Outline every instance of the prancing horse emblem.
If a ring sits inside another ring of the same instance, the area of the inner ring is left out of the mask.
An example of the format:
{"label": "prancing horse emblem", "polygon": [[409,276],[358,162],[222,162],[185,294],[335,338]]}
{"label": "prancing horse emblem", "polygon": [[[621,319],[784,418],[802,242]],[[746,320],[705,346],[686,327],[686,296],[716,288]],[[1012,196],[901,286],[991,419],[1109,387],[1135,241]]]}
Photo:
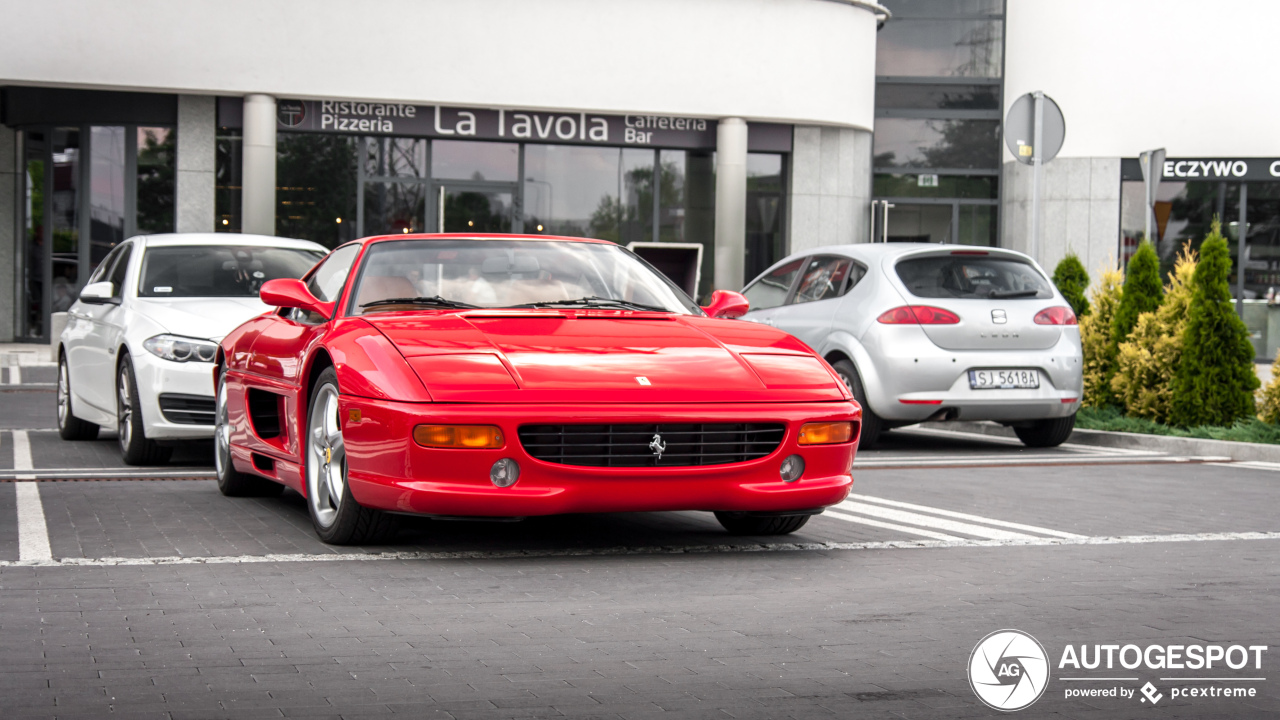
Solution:
{"label": "prancing horse emblem", "polygon": [[660,460],[663,452],[664,452],[667,446],[660,434],[655,433],[648,447],[656,455],[656,459]]}

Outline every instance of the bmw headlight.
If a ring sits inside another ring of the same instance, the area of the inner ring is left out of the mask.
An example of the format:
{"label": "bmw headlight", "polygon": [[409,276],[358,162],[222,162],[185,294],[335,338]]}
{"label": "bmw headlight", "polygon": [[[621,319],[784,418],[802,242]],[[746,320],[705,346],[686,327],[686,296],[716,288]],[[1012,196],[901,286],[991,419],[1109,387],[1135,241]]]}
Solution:
{"label": "bmw headlight", "polygon": [[176,362],[212,362],[216,359],[217,344],[207,341],[164,334],[151,337],[143,342],[143,347],[157,357]]}

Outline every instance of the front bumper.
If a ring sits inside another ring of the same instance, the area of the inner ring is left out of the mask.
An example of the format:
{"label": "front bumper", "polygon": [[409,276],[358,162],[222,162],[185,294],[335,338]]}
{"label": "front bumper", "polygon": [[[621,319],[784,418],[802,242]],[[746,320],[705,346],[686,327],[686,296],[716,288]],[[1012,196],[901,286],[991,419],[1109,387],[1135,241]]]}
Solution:
{"label": "front bumper", "polygon": [[[399,403],[343,396],[340,407],[352,495],[364,506],[395,512],[444,516],[507,517],[575,513],[696,510],[777,512],[827,507],[846,498],[852,483],[850,471],[857,442],[822,446],[798,446],[799,425],[813,421],[860,421],[860,412],[853,403],[678,405],[484,405]],[[780,446],[764,458],[727,465],[688,467],[608,468],[561,465],[532,458],[519,443],[518,427],[534,424],[687,423],[697,422],[778,422],[787,426]],[[426,423],[486,424],[500,426],[507,443],[500,449],[431,449],[418,446],[411,437],[414,426]],[[488,479],[491,466],[501,458],[513,458],[520,466],[519,481],[509,488],[498,488]],[[806,467],[801,479],[789,484],[779,478],[780,465],[790,454],[802,455]]]}
{"label": "front bumper", "polygon": [[140,347],[137,352],[130,353],[139,393],[146,438],[151,439],[189,439],[212,438],[214,427],[212,423],[204,424],[176,423],[167,418],[160,405],[159,396],[165,394],[213,399],[213,364],[198,362],[181,363],[158,358]]}

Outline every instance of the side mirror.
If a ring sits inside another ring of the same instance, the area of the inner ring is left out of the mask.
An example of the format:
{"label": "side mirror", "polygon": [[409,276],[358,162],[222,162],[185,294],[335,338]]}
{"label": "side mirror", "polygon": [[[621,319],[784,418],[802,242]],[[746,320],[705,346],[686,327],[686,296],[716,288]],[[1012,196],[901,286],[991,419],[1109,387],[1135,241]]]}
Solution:
{"label": "side mirror", "polygon": [[88,284],[80,291],[79,298],[82,302],[93,304],[107,304],[115,302],[113,298],[114,292],[114,286],[112,282],[108,281],[103,281]]}
{"label": "side mirror", "polygon": [[743,294],[733,291],[717,290],[712,293],[710,304],[702,308],[708,316],[716,318],[736,319],[748,312],[750,308],[749,300]]}
{"label": "side mirror", "polygon": [[313,296],[301,280],[293,278],[280,278],[268,281],[261,286],[260,293],[260,299],[267,305],[286,308],[295,308],[319,314],[327,319],[332,317],[336,304],[332,302],[323,302]]}

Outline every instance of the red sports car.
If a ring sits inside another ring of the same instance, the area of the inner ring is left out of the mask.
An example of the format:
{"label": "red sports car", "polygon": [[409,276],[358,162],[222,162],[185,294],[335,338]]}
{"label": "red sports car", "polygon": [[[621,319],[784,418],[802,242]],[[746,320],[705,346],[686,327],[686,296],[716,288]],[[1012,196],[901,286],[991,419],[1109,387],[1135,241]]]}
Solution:
{"label": "red sports car", "polygon": [[708,308],[700,308],[657,270],[624,248],[606,241],[542,236],[401,235],[367,238],[338,247],[302,279],[276,279],[263,285],[260,297],[278,309],[243,324],[223,339],[217,359],[216,462],[219,486],[226,495],[273,494],[288,486],[305,496],[319,537],[334,544],[374,542],[389,536],[396,515],[502,518],[568,513],[711,510],[730,533],[761,535],[789,533],[848,494],[862,411],[828,365],[797,339],[767,326],[729,319],[747,312],[747,300],[735,292],[716,292]]}

